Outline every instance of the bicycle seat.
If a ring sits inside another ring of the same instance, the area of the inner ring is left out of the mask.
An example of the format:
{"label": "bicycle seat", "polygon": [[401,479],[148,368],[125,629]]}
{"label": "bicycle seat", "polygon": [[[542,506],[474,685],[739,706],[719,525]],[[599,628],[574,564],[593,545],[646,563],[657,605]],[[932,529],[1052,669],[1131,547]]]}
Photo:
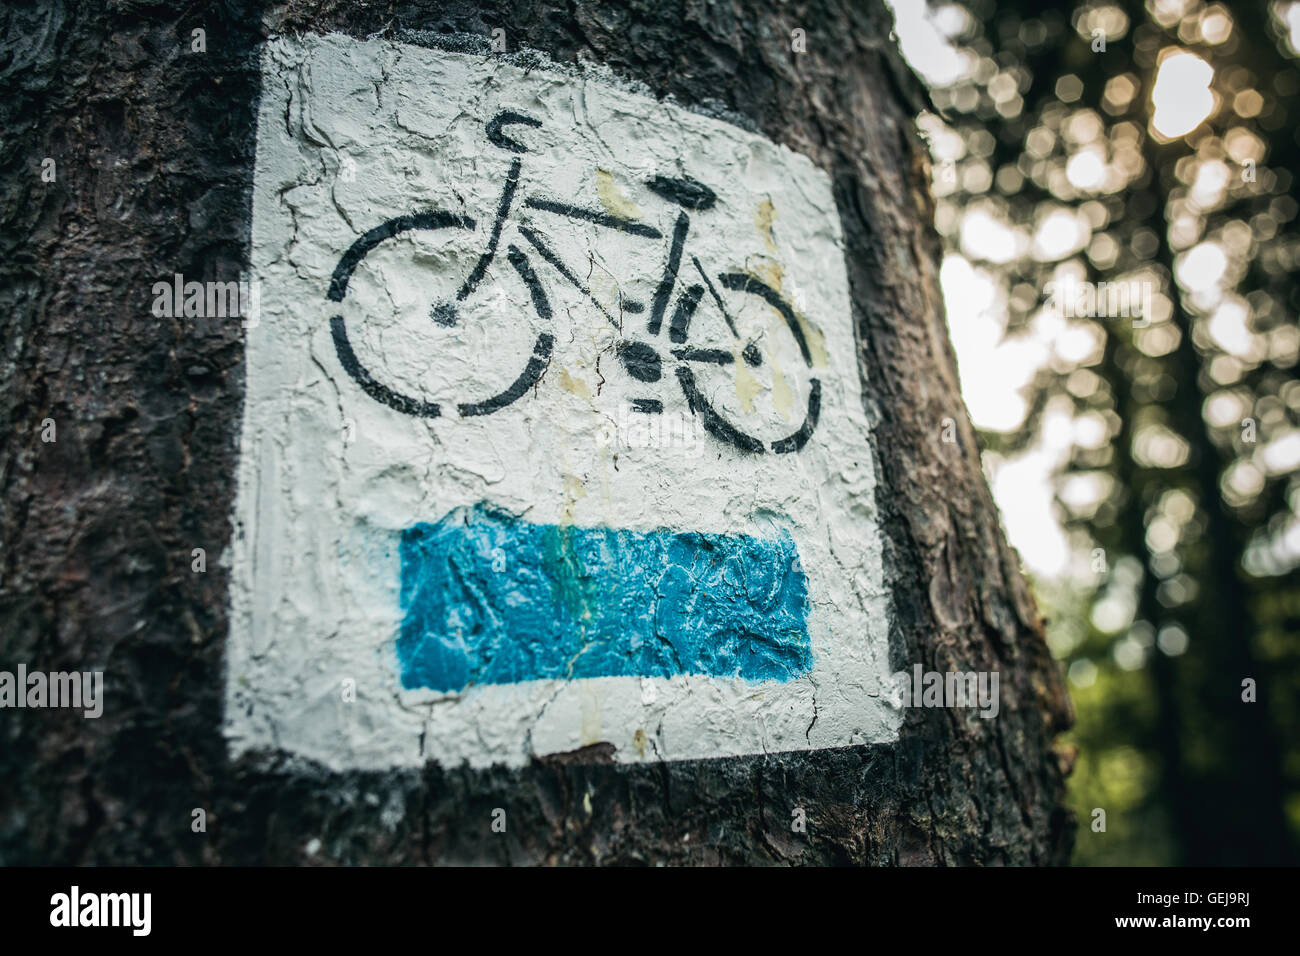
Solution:
{"label": "bicycle seat", "polygon": [[717,200],[716,194],[704,184],[690,177],[676,178],[657,176],[646,182],[647,187],[661,197],[684,208],[704,211],[713,207]]}

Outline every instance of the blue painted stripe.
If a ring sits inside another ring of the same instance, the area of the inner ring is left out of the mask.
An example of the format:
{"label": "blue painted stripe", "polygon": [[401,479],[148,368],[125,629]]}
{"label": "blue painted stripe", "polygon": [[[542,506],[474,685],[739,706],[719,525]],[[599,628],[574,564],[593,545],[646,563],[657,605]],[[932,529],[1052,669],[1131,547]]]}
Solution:
{"label": "blue painted stripe", "polygon": [[455,692],[472,684],[501,684],[548,678],[572,679],[611,676],[665,677],[681,674],[736,676],[753,681],[786,681],[812,670],[812,655],[807,629],[808,587],[793,541],[785,531],[775,538],[662,531],[649,532],[534,524],[482,505],[453,511],[437,523],[417,525],[403,532],[400,546],[402,623],[397,645],[403,687]]}

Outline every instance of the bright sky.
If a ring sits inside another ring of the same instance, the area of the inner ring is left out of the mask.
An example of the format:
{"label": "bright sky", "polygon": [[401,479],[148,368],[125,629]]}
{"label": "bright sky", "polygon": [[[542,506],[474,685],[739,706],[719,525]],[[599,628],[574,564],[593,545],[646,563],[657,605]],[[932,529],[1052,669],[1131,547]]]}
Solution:
{"label": "bright sky", "polygon": [[[963,397],[977,427],[1007,431],[1021,423],[1027,407],[1020,391],[1050,356],[1061,329],[1041,322],[1029,335],[1003,342],[1007,314],[1004,290],[989,274],[958,253],[946,256],[941,273],[949,327],[961,374]],[[1071,429],[1067,419],[1043,430],[1047,436],[1057,436],[1057,441],[1040,441],[1027,453],[1002,463],[987,462],[992,489],[1011,543],[1018,549],[1028,569],[1042,578],[1065,575],[1070,556],[1067,540],[1054,514],[1051,475],[1068,453]],[[904,56],[929,84],[944,85],[967,73],[969,65],[947,36],[961,27],[963,14],[954,8],[928,9],[925,0],[887,0],[896,16],[896,31]],[[1004,261],[1014,257],[1029,243],[1069,243],[1069,223],[1052,223],[1044,236],[1021,236],[991,216],[973,210],[963,221],[960,238],[963,249],[981,249],[981,258],[991,259],[990,250],[1005,249]]]}
{"label": "bright sky", "polygon": [[[1007,317],[1006,291],[1002,283],[979,264],[998,264],[1028,254],[1044,262],[1063,261],[1085,247],[1092,237],[1091,226],[1075,211],[1063,208],[1044,217],[1032,230],[1008,223],[974,203],[963,209],[957,238],[960,251],[948,254],[940,271],[950,332],[958,359],[964,398],[976,427],[1007,432],[1021,425],[1027,406],[1021,393],[1039,368],[1056,356],[1068,362],[1076,361],[1092,347],[1059,317],[1041,312],[1026,332],[1004,340]],[[1065,461],[1072,441],[1080,438],[1080,425],[1066,409],[1048,409],[1041,435],[1026,453],[1009,460],[986,459],[985,466],[1010,539],[1029,569],[1040,577],[1059,577],[1068,573],[1072,555],[1054,510],[1052,476]],[[931,86],[945,86],[973,72],[974,62],[949,39],[962,32],[968,14],[955,4],[920,0],[886,0],[895,12],[897,36],[905,58]],[[1215,108],[1210,63],[1176,46],[1162,53],[1153,93],[1153,132],[1163,139],[1175,139],[1195,129]],[[1107,174],[1105,153],[1079,148],[1065,171],[1075,188],[1096,188]],[[959,158],[962,147],[936,117],[926,117],[921,124],[930,141],[936,169],[942,169],[948,153]],[[1208,261],[1183,271],[1214,285],[1225,270]],[[1207,260],[1220,250],[1200,247],[1192,251]],[[1293,28],[1300,29],[1300,3],[1295,4]],[[1225,319],[1224,335],[1234,332]]]}

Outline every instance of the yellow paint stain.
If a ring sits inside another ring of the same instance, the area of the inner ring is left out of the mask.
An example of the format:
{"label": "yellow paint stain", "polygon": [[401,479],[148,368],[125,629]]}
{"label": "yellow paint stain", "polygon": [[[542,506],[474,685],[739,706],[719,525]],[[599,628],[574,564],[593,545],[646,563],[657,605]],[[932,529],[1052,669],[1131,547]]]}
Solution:
{"label": "yellow paint stain", "polygon": [[[560,531],[563,564],[577,581],[580,576],[581,563],[574,550],[568,527],[574,524],[574,514],[578,501],[586,497],[587,491],[581,480],[575,476],[571,475],[565,477],[564,488],[564,503],[561,510]],[[590,621],[593,616],[588,600],[589,595],[579,586],[574,592],[579,621]],[[584,650],[586,645],[584,624]]]}
{"label": "yellow paint stain", "polygon": [[748,269],[749,273],[781,293],[784,279],[784,268],[780,263],[773,259],[764,256],[756,267]]}
{"label": "yellow paint stain", "polygon": [[[763,281],[778,292],[790,305],[808,348],[813,367],[823,369],[827,367],[828,357],[824,334],[797,307],[791,296],[783,289],[784,277],[784,270],[780,263],[762,256],[763,261],[756,266],[746,268],[749,274]],[[784,321],[777,309],[771,308],[772,314]]]}
{"label": "yellow paint stain", "polygon": [[597,169],[596,174],[597,194],[600,202],[607,212],[620,218],[637,220],[642,218],[643,212],[635,203],[626,197],[614,182],[612,174],[605,170]]}
{"label": "yellow paint stain", "polygon": [[[792,420],[792,411],[794,403],[794,393],[774,355],[768,354],[765,359],[772,369],[772,396],[773,406],[784,421],[788,422]],[[784,318],[778,314],[769,320],[769,335],[774,336],[780,334],[785,323]]]}
{"label": "yellow paint stain", "polygon": [[577,502],[586,497],[586,488],[578,477],[570,475],[565,477],[564,486],[565,503],[562,508],[561,517],[561,524],[572,524]]}
{"label": "yellow paint stain", "polygon": [[802,313],[795,311],[795,317],[802,331],[809,350],[809,354],[814,368],[827,368],[828,356],[824,335],[821,330],[812,324]]}
{"label": "yellow paint stain", "polygon": [[742,355],[742,349],[743,343],[738,343],[733,351],[735,374],[734,379],[736,395],[742,411],[746,414],[752,414],[755,409],[754,400],[761,388],[761,382],[749,371],[749,367]]}
{"label": "yellow paint stain", "polygon": [[634,732],[633,744],[639,756],[644,757],[647,740],[644,729],[639,728]]}
{"label": "yellow paint stain", "polygon": [[772,232],[774,220],[776,216],[775,208],[770,200],[765,199],[758,204],[754,220],[756,230],[763,239],[769,251],[776,252],[776,246]]}
{"label": "yellow paint stain", "polygon": [[590,399],[592,395],[591,389],[587,382],[581,379],[571,376],[567,369],[560,369],[560,384],[567,391],[583,399]]}

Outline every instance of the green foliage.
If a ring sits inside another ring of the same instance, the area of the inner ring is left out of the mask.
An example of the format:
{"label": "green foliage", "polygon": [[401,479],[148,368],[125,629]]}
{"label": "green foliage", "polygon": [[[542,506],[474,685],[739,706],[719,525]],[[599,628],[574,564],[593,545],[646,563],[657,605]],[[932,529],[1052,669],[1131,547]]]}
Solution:
{"label": "green foliage", "polygon": [[[992,471],[1032,449],[1065,447],[1054,473],[1057,513],[1074,553],[1068,574],[1036,582],[1054,652],[1068,671],[1078,721],[1066,743],[1078,748],[1070,796],[1080,820],[1077,863],[1224,864],[1296,862],[1300,817],[1300,377],[1298,184],[1300,73],[1283,3],[1260,0],[1082,0],[1047,13],[1031,2],[965,0],[937,7],[935,16],[958,51],[958,68],[930,86],[937,115],[921,117],[935,156],[936,221],[950,252],[997,287],[1006,341],[1039,349],[1019,421],[982,429]],[[1097,807],[1107,810],[1106,833],[1089,828]],[[1242,681],[1255,681],[1257,702],[1243,701]]]}

